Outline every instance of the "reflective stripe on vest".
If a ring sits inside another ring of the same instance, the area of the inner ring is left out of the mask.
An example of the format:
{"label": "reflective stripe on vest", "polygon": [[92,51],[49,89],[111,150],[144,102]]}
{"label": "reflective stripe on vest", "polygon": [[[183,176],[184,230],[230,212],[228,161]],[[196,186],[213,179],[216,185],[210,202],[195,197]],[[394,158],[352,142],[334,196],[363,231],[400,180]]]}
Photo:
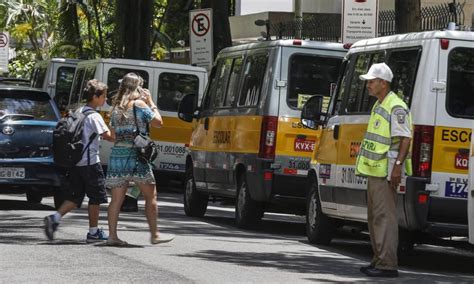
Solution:
{"label": "reflective stripe on vest", "polygon": [[[371,116],[368,124],[367,131],[362,142],[359,154],[358,155],[356,165],[356,174],[365,176],[386,177],[388,174],[388,163],[387,152],[390,150],[392,142],[390,125],[391,119],[391,110],[396,106],[401,107],[406,110],[408,110],[407,105],[395,93],[390,92],[381,104],[377,101],[372,109]],[[405,160],[405,169],[407,176],[412,174],[410,153]],[[408,122],[411,126],[411,116],[408,111]]]}

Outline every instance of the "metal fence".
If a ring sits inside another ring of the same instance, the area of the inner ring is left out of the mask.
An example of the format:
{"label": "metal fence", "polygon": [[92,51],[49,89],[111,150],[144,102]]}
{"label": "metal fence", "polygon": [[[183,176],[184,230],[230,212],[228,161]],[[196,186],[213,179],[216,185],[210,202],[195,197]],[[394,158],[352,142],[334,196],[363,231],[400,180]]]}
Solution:
{"label": "metal fence", "polygon": [[[270,32],[271,36],[275,36],[282,39],[289,39],[294,38],[298,30],[301,29],[301,38],[315,40],[340,42],[341,30],[341,14],[315,14],[313,15],[305,15],[302,22],[290,21],[291,22],[270,23]],[[421,8],[421,31],[438,30],[446,28],[449,22],[455,22],[460,26],[464,21],[464,3],[444,3],[438,5],[428,6]],[[396,33],[395,22],[395,10],[379,11],[379,17],[378,30],[379,36],[391,35]]]}

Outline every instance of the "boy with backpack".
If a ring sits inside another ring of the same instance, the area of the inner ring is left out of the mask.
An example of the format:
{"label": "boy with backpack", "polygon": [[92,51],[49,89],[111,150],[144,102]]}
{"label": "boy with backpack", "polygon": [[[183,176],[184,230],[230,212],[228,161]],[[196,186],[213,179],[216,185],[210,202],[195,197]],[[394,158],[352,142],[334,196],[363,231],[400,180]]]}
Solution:
{"label": "boy with backpack", "polygon": [[[89,231],[86,237],[87,243],[107,240],[107,235],[103,230],[98,228],[100,205],[108,202],[105,185],[105,178],[99,158],[99,136],[106,140],[113,142],[114,138],[102,117],[95,109],[105,104],[107,92],[107,85],[95,79],[88,81],[84,93],[84,97],[87,101],[86,105],[78,109],[72,114],[60,121],[54,133],[53,143],[54,159],[57,164],[66,167],[70,166],[69,171],[69,194],[56,213],[44,217],[45,233],[49,240],[52,240],[62,217],[75,208],[80,208],[86,193],[89,199],[88,209],[89,221]],[[74,129],[68,132],[67,127],[71,128],[71,124]]]}

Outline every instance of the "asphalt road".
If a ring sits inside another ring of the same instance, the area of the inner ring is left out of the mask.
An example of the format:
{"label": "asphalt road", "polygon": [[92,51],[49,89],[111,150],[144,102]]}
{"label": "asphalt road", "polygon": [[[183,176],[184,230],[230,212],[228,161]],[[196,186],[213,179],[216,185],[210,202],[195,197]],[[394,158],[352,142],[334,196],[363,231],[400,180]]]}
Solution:
{"label": "asphalt road", "polygon": [[[42,230],[43,217],[54,211],[52,198],[45,198],[42,204],[28,204],[22,195],[0,195],[0,283],[32,282],[126,282],[148,283],[153,282],[174,282],[223,283],[236,282],[259,283],[292,283],[327,281],[360,282],[374,281],[359,272],[359,267],[366,264],[371,258],[371,249],[366,236],[341,232],[330,246],[314,246],[307,243],[303,217],[273,214],[267,214],[257,230],[240,230],[234,226],[233,207],[211,203],[205,218],[189,218],[184,215],[180,195],[175,192],[164,192],[159,194],[159,225],[161,232],[177,235],[174,242],[151,246],[143,209],[143,201],[139,200],[139,213],[122,213],[119,225],[120,237],[132,244],[125,248],[106,247],[102,244],[86,244],[85,239],[87,231],[87,210],[83,208],[75,211],[64,218],[54,241],[47,241]],[[423,245],[417,247],[411,256],[404,259],[400,267],[400,278],[383,281],[438,282],[474,282],[474,251],[472,247]],[[100,224],[106,229],[106,207],[102,207]]]}

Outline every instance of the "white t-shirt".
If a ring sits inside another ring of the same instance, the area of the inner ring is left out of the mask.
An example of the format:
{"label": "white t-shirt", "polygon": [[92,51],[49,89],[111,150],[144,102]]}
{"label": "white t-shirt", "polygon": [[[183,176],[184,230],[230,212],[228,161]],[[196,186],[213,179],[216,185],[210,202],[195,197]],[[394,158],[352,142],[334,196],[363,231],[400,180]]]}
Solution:
{"label": "white t-shirt", "polygon": [[[99,113],[95,112],[90,114],[85,118],[82,139],[84,146],[86,146],[92,133],[97,133],[97,135],[91,143],[88,149],[84,153],[82,159],[75,166],[88,166],[88,153],[90,156],[90,166],[100,162],[99,153],[99,145],[100,135],[110,130],[109,129],[104,121],[102,117]],[[77,110],[82,112],[87,109],[93,109],[89,106],[85,106]]]}

